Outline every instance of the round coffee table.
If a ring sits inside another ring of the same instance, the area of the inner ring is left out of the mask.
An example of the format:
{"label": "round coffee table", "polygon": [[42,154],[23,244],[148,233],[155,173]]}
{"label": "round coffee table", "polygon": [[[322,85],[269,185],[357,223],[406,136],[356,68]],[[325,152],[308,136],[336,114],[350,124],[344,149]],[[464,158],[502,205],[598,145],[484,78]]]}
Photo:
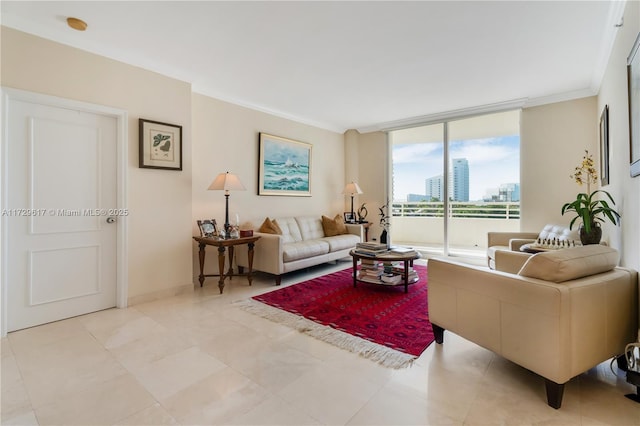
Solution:
{"label": "round coffee table", "polygon": [[[413,266],[413,261],[422,257],[420,253],[416,251],[413,251],[406,254],[399,254],[388,252],[372,255],[359,253],[354,249],[352,249],[349,254],[353,257],[353,279],[354,287],[356,287],[358,281],[387,286],[405,285],[404,286],[405,293],[407,293],[409,284],[413,284],[419,280],[417,276],[412,279],[409,278],[409,268]],[[384,262],[393,262],[400,261],[404,263],[403,273],[397,275],[402,275],[402,278],[398,284],[384,282],[380,279],[376,280],[372,279],[362,280],[358,278],[358,262],[362,259],[366,259]]]}

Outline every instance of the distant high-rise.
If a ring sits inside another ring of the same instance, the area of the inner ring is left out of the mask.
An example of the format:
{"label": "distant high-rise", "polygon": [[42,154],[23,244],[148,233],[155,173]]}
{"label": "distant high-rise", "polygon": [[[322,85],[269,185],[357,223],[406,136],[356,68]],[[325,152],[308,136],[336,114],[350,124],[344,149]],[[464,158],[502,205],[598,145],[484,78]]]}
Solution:
{"label": "distant high-rise", "polygon": [[426,179],[425,184],[426,187],[425,192],[427,197],[429,201],[435,200],[436,201],[444,201],[444,179],[442,175],[437,176]]}
{"label": "distant high-rise", "polygon": [[456,159],[452,159],[452,171],[450,176],[451,178],[450,182],[452,183],[450,190],[451,198],[454,201],[465,202],[469,202],[469,166],[467,158],[458,158]]}
{"label": "distant high-rise", "polygon": [[429,196],[422,194],[418,194],[411,193],[407,194],[407,202],[427,202],[431,201],[430,197],[427,197]]}
{"label": "distant high-rise", "polygon": [[504,184],[501,184],[499,190],[499,197],[500,201],[513,202],[520,201],[520,188],[519,184],[515,183],[508,183]]}

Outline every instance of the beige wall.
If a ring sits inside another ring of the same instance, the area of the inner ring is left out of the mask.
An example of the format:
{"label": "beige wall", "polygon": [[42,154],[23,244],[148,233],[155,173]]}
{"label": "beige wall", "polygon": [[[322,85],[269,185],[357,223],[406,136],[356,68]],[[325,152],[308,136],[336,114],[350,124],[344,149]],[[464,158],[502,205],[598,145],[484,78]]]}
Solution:
{"label": "beige wall", "polygon": [[618,227],[608,224],[603,231],[610,235],[612,245],[621,250],[622,255],[621,264],[640,271],[640,176],[631,179],[629,168],[629,130],[626,61],[635,40],[640,31],[640,2],[627,2],[624,17],[624,25],[619,29],[612,53],[606,70],[598,97],[597,110],[595,120],[599,120],[600,115],[605,105],[609,105],[610,171],[610,184],[603,188],[612,194],[617,203],[618,210],[622,217],[622,226]]}
{"label": "beige wall", "polygon": [[[353,204],[359,206],[364,202],[368,211],[367,220],[373,224],[369,230],[369,239],[378,239],[383,229],[379,226],[379,208],[386,203],[388,186],[387,175],[388,177],[388,155],[387,134],[383,132],[371,132],[373,133],[357,134],[358,143],[357,152],[357,160],[359,163],[359,176],[357,181],[363,192]],[[347,163],[351,163],[351,157],[348,157]]]}
{"label": "beige wall", "polygon": [[[348,198],[341,194],[345,185],[344,142],[343,135],[267,114],[197,94],[193,94],[192,111],[193,135],[193,187],[192,194],[193,216],[191,222],[194,235],[198,233],[195,223],[197,219],[213,218],[220,224],[224,223],[224,191],[207,191],[208,186],[219,173],[227,171],[237,174],[247,191],[231,192],[229,206],[230,221],[235,223],[235,214],[239,215],[241,224],[248,222],[258,228],[266,216],[277,217],[304,215],[331,215],[342,214]],[[281,196],[258,196],[259,132],[267,133],[312,144],[311,197]],[[215,256],[207,254],[206,273],[216,273]],[[194,277],[198,272],[196,248],[194,243]]]}
{"label": "beige wall", "polygon": [[[1,82],[3,86],[118,108],[128,112],[128,206],[130,213],[128,220],[129,267],[129,300],[134,301],[145,295],[166,294],[191,283],[191,101],[191,88],[189,84],[44,39],[2,27],[1,39]],[[183,125],[183,171],[138,169],[138,118],[143,118]]]}
{"label": "beige wall", "polygon": [[564,204],[573,200],[578,192],[586,192],[586,186],[580,186],[570,177],[575,167],[581,163],[585,149],[589,151],[597,161],[599,155],[597,138],[596,97],[589,97],[576,100],[523,109],[521,117],[521,230],[539,230],[547,223],[569,224],[572,215],[562,216],[561,209]]}

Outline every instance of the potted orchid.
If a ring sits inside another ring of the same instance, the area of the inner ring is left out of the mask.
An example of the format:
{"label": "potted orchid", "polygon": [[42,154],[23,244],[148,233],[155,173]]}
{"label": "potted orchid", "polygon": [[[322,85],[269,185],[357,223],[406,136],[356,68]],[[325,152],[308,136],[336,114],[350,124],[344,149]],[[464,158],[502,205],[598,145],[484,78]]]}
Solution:
{"label": "potted orchid", "polygon": [[609,204],[606,199],[600,199],[596,197],[600,193],[605,195],[611,203],[611,205],[615,205],[613,198],[607,191],[601,190],[590,191],[590,187],[591,183],[597,183],[598,178],[593,159],[586,149],[582,163],[576,167],[571,177],[580,185],[587,184],[587,193],[579,193],[574,201],[564,204],[562,208],[562,214],[572,212],[576,215],[571,221],[569,227],[572,228],[577,219],[581,219],[580,232],[580,237],[583,245],[599,243],[602,235],[601,223],[608,219],[614,224],[619,224],[620,215]]}

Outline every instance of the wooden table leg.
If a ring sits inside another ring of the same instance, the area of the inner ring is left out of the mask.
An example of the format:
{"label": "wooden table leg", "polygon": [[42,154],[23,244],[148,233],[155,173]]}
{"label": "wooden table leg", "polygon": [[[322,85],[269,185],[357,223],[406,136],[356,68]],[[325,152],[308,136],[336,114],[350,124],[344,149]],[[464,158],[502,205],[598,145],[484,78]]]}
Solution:
{"label": "wooden table leg", "polygon": [[248,243],[248,268],[247,277],[250,287],[252,284],[252,269],[254,253],[254,243]]}
{"label": "wooden table leg", "polygon": [[220,246],[219,248],[218,246],[218,257],[219,279],[219,285],[220,294],[224,293],[223,292],[224,286],[225,273],[224,275],[225,261],[225,248],[224,246]]}
{"label": "wooden table leg", "polygon": [[405,289],[405,293],[408,293],[408,288],[409,264],[408,260],[404,260],[404,279]]}
{"label": "wooden table leg", "polygon": [[233,268],[234,250],[234,246],[232,245],[228,247],[229,268],[227,274],[227,275],[231,280],[233,276]]}
{"label": "wooden table leg", "polygon": [[204,272],[205,254],[205,250],[206,244],[202,243],[199,243],[199,262],[200,272],[199,277],[200,287],[203,287],[204,279],[205,281]]}
{"label": "wooden table leg", "polygon": [[358,261],[357,256],[352,256],[353,260],[353,282],[354,288],[356,288],[357,278],[357,263]]}

